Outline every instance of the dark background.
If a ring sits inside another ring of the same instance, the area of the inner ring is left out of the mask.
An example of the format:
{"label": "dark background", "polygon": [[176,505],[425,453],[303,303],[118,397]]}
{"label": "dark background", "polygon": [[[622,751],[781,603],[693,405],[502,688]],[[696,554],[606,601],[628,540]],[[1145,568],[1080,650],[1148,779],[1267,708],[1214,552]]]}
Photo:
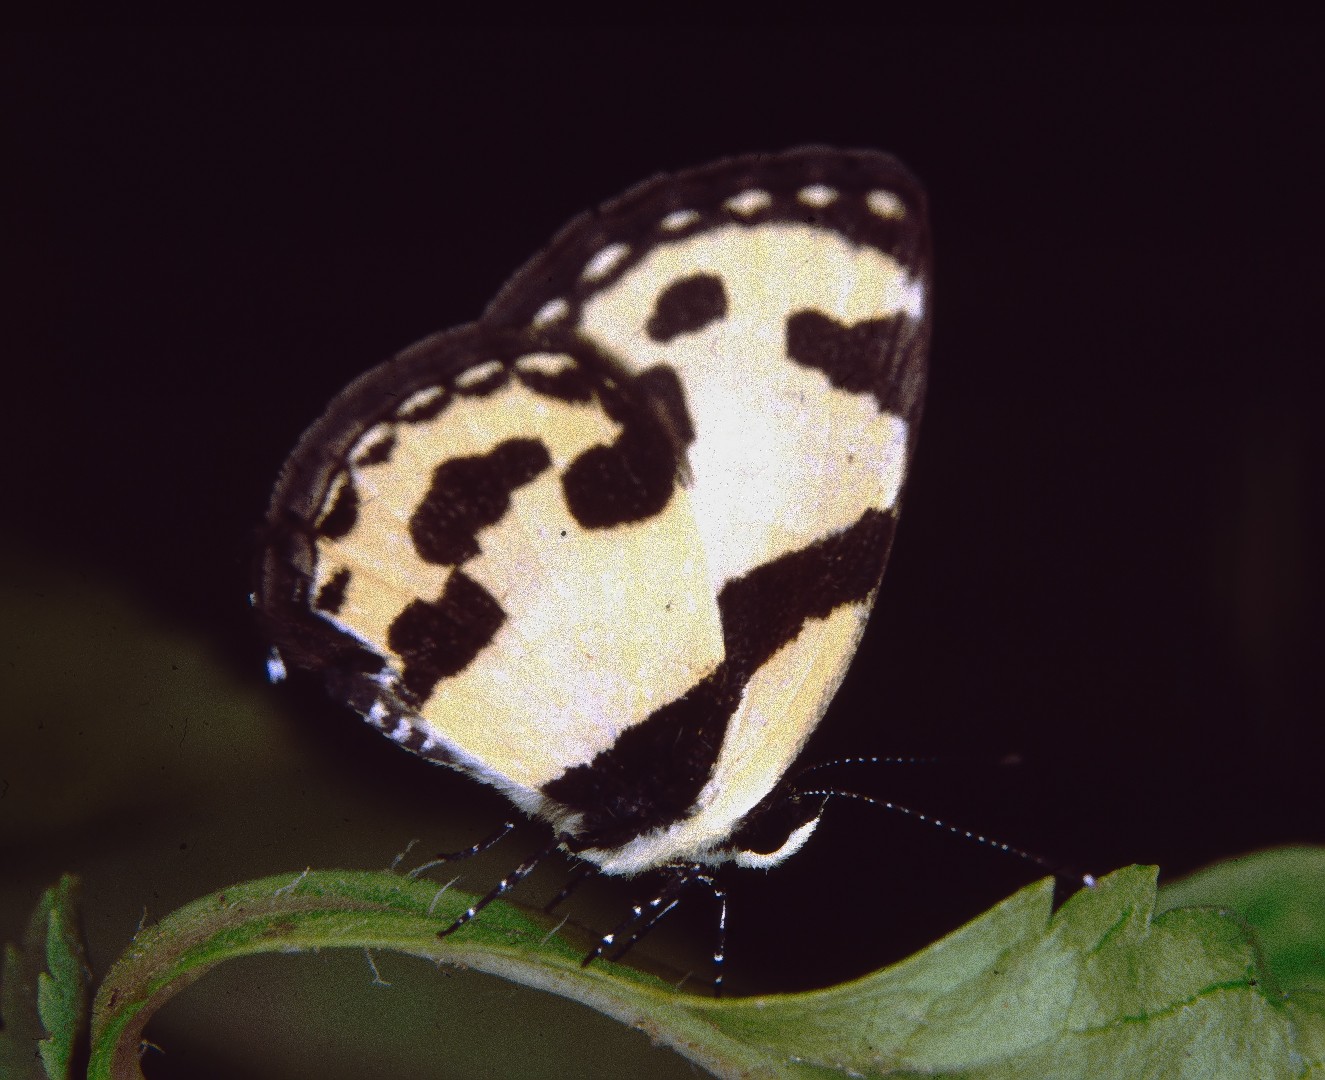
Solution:
{"label": "dark background", "polygon": [[[1319,798],[1321,697],[1320,330],[1325,253],[1321,34],[1303,29],[735,29],[695,25],[660,29],[453,29],[444,33],[88,32],[3,39],[4,257],[6,708],[0,764],[0,937],[14,937],[41,888],[66,869],[84,874],[93,965],[100,976],[139,924],[231,882],[307,867],[382,867],[414,837],[419,855],[472,843],[507,813],[496,793],[410,758],[306,686],[267,689],[247,598],[256,532],[275,473],[300,432],[351,377],[429,332],[474,319],[509,274],[575,213],[647,176],[732,154],[815,142],[892,150],[927,182],[936,241],[936,318],[927,409],[893,560],[862,652],[808,754],[937,754],[946,764],[851,773],[850,784],[1097,874],[1133,862],[1157,863],[1168,878],[1262,846],[1325,841]],[[788,990],[855,976],[908,954],[1039,875],[1035,868],[879,811],[836,805],[807,849],[773,874],[733,873],[729,978],[739,991]],[[295,1075],[277,1060],[279,1030],[317,1022],[365,1049],[366,1063],[329,1048],[314,1069],[389,1075],[410,1034],[420,1034],[444,1076],[457,1039],[491,1046],[532,997],[470,976],[410,1021],[412,1004],[447,980],[425,968],[410,991],[373,989],[363,958],[295,960],[208,977],[150,1032],[169,1052],[146,1061],[150,1076]],[[713,913],[700,897],[639,958],[703,972]],[[557,1043],[571,1021],[555,1017],[541,1037],[550,1076],[567,1053],[600,1054],[582,1075],[614,1075],[610,1026]],[[490,883],[543,837],[532,825],[470,871],[469,886]],[[601,929],[633,893],[612,883],[591,890],[576,914]],[[525,899],[543,900],[557,887],[558,869],[531,882]],[[408,960],[378,957],[401,988]]]}

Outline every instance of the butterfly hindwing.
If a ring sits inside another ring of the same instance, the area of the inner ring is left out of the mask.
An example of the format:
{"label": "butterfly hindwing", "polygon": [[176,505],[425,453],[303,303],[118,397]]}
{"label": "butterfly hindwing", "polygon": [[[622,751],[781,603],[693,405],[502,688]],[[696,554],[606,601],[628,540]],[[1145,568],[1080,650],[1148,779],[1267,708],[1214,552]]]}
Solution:
{"label": "butterfly hindwing", "polygon": [[269,548],[264,599],[283,606],[300,627],[321,630],[295,657],[324,670],[367,718],[411,749],[463,767],[504,790],[528,810],[539,808],[539,787],[608,747],[658,700],[678,697],[720,661],[721,641],[700,562],[689,556],[699,545],[687,498],[677,482],[677,450],[656,418],[591,352],[572,343],[563,351],[477,325],[430,339],[353,383],[295,453],[277,497],[285,543]]}

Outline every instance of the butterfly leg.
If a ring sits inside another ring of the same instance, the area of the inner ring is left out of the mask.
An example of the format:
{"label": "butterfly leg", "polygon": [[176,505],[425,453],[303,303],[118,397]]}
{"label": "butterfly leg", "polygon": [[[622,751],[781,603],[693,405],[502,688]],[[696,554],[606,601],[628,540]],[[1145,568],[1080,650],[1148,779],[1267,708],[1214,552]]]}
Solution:
{"label": "butterfly leg", "polygon": [[630,914],[612,930],[603,936],[595,947],[583,960],[581,966],[586,967],[604,954],[611,960],[618,960],[641,938],[675,907],[679,900],[679,895],[699,871],[699,865],[685,865],[671,869],[658,892],[651,900],[633,905]]}
{"label": "butterfly leg", "polygon": [[573,869],[570,878],[562,889],[543,907],[544,913],[550,913],[573,894],[582,885],[591,877],[598,873],[598,867],[594,864],[586,861],[581,863]]}
{"label": "butterfly leg", "polygon": [[715,943],[712,957],[714,966],[713,983],[714,997],[720,997],[722,992],[726,945],[728,905],[727,891],[719,886],[713,876],[707,873],[699,873],[693,879],[706,885],[712,893],[719,906],[719,916]]}
{"label": "butterfly leg", "polygon": [[727,916],[727,894],[701,864],[688,864],[677,868],[665,881],[653,899],[633,906],[627,919],[603,937],[595,948],[581,963],[585,967],[604,954],[610,961],[618,961],[679,903],[681,893],[696,882],[707,886],[719,904],[719,916],[715,946],[713,954],[714,970],[713,988],[715,996],[721,996],[726,946]]}
{"label": "butterfly leg", "polygon": [[469,858],[486,852],[513,830],[515,826],[515,821],[507,821],[497,831],[468,848],[454,853],[440,853],[431,860],[411,870],[408,875],[410,878],[418,877],[437,866],[450,862]]}
{"label": "butterfly leg", "polygon": [[504,877],[485,895],[454,920],[449,927],[439,932],[437,936],[443,938],[453,933],[472,920],[488,905],[505,894],[531,873],[540,862],[558,849],[559,841],[554,842],[531,856]]}
{"label": "butterfly leg", "polygon": [[497,830],[489,836],[484,838],[467,849],[451,853],[440,853],[434,858],[438,862],[445,862],[463,859],[482,854],[494,846],[514,829],[515,821],[507,821]]}

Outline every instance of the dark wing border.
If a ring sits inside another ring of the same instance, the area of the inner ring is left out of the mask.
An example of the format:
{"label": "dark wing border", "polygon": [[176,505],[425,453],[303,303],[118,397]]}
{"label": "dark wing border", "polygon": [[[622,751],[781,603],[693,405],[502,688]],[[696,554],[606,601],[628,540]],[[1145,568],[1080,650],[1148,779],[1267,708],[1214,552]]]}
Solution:
{"label": "dark wing border", "polygon": [[[835,231],[853,243],[882,250],[913,272],[926,298],[924,318],[909,324],[906,338],[892,345],[902,359],[888,405],[915,426],[923,404],[926,357],[931,326],[932,259],[925,192],[916,177],[896,157],[874,150],[838,150],[821,146],[806,146],[779,153],[735,156],[701,167],[656,176],[570,221],[551,242],[507,281],[482,316],[488,324],[527,329],[549,301],[563,300],[567,309],[556,325],[575,327],[585,300],[614,283],[653,248],[726,224],[755,225],[772,221],[796,221]],[[593,257],[616,243],[630,248],[608,273],[589,278],[583,273]],[[880,189],[898,197],[906,212],[896,217],[884,217],[868,209],[864,196]],[[758,189],[770,196],[766,206],[745,214],[725,204],[739,193]],[[825,206],[809,205],[797,195],[811,185],[826,185],[840,194]],[[685,210],[693,214],[682,227],[665,228],[668,216]]]}

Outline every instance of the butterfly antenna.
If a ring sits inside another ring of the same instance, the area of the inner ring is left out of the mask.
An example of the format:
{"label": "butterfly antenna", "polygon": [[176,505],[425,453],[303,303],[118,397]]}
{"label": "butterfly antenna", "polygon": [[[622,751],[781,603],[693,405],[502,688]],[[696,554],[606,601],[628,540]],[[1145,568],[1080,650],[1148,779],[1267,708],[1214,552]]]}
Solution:
{"label": "butterfly antenna", "polygon": [[941,759],[937,757],[854,756],[834,759],[817,763],[801,770],[795,774],[792,781],[821,770],[844,765],[916,765],[940,763]]}
{"label": "butterfly antenna", "polygon": [[939,818],[897,803],[854,792],[833,789],[797,790],[799,796],[847,799],[861,802],[901,814],[911,819],[964,839],[1008,854],[1033,864],[1060,878],[1073,881],[1089,888],[1095,885],[1096,879],[1094,875],[1079,872],[1049,859],[1013,845],[949,823]]}

